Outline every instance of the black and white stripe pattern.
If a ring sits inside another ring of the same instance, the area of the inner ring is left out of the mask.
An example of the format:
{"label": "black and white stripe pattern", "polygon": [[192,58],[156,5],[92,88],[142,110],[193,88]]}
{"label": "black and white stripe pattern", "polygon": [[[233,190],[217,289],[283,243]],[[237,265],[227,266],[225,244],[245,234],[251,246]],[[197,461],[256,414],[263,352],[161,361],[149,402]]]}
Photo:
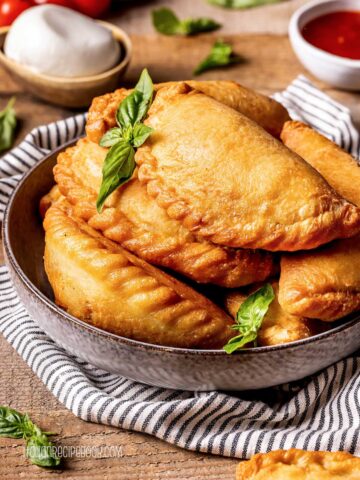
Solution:
{"label": "black and white stripe pattern", "polygon": [[[242,458],[247,458],[255,452],[264,452],[275,449],[295,447],[314,450],[346,450],[360,455],[360,357],[355,355],[332,366],[310,379],[262,392],[242,393],[237,396],[218,392],[197,393],[177,391],[151,387],[102,371],[70,355],[48,338],[29,316],[16,295],[5,267],[0,267],[0,331],[55,396],[77,416],[85,420],[117,426],[154,435],[166,441],[191,450]],[[304,120],[359,157],[359,135],[352,124],[349,111],[319,91],[305,77],[299,77],[282,93],[274,96],[289,109],[294,118]],[[50,150],[80,134],[84,130],[85,115],[79,115],[63,121],[40,127],[29,134],[19,146],[0,160],[0,209],[2,213],[13,188],[23,173]]]}
{"label": "black and white stripe pattern", "polygon": [[300,120],[312,126],[353,155],[354,157],[359,158],[360,154],[360,139],[359,134],[352,123],[349,109],[329,98],[326,94],[315,88],[307,78],[302,75],[293,81],[285,91],[275,94],[273,97],[284,105],[288,110],[292,118],[296,120]]}

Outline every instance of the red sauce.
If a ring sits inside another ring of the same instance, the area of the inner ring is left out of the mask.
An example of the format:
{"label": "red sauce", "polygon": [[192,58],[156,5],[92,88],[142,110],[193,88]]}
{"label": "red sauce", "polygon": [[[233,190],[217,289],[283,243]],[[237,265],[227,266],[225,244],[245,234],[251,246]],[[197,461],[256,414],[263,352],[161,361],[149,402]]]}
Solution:
{"label": "red sauce", "polygon": [[307,23],[302,30],[303,38],[316,47],[335,55],[352,59],[360,59],[360,11],[336,11],[316,18]]}

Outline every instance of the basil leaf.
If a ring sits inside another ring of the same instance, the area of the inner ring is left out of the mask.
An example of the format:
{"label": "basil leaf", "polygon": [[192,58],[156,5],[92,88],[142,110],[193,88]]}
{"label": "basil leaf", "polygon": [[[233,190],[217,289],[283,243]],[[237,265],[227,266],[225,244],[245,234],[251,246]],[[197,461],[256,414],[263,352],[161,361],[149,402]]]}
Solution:
{"label": "basil leaf", "polygon": [[50,442],[46,435],[39,429],[39,433],[35,435],[30,437],[27,441],[26,446],[26,457],[34,464],[41,467],[55,467],[59,465],[61,460],[55,453],[54,443]]}
{"label": "basil leaf", "polygon": [[179,20],[179,19],[171,9],[167,8],[161,8],[152,12],[153,25],[158,32],[167,35],[193,35],[199,33],[212,31],[218,29],[221,25],[209,18],[203,18]]}
{"label": "basil leaf", "polygon": [[33,423],[27,414],[23,414],[6,406],[0,406],[0,437],[15,438],[24,438],[26,441],[26,455],[32,463],[42,467],[54,467],[59,465],[61,460],[56,454],[54,450],[54,445],[47,439],[47,433],[43,432],[38,426]]}
{"label": "basil leaf", "polygon": [[106,147],[111,147],[105,159],[102,172],[102,182],[96,204],[98,212],[101,213],[106,198],[117,188],[131,178],[136,167],[134,158],[135,154],[135,149],[142,145],[153,131],[152,128],[141,123],[147,112],[152,102],[153,96],[153,83],[147,70],[144,69],[135,88],[131,94],[122,101],[117,110],[116,118],[119,128],[110,129],[100,140],[100,145]]}
{"label": "basil leaf", "polygon": [[37,425],[33,423],[27,414],[25,414],[23,423],[24,427],[24,437],[26,440],[26,457],[34,464],[41,467],[55,467],[59,465],[61,461],[59,457],[56,455],[54,443],[50,442],[47,436],[53,433],[44,433]]}
{"label": "basil leaf", "polygon": [[24,434],[24,438],[27,438],[32,436],[35,435],[41,434],[41,432],[40,428],[35,425],[31,420],[28,414],[24,414],[23,424]]}
{"label": "basil leaf", "polygon": [[220,28],[222,25],[213,20],[208,18],[198,18],[196,19],[186,19],[181,22],[182,28],[185,35],[193,35],[198,33],[214,31]]}
{"label": "basil leaf", "polygon": [[130,179],[135,169],[135,159],[134,161],[135,151],[132,145],[128,141],[122,140],[110,148],[105,159],[102,172],[103,178],[96,204],[97,209],[99,213],[101,212],[106,198],[118,187]]}
{"label": "basil leaf", "polygon": [[[153,97],[153,91],[154,89],[152,80],[149,74],[147,69],[145,68],[142,72],[140,76],[139,80],[135,87],[135,90],[141,92],[143,95],[144,102],[145,102],[148,108],[151,104]],[[140,119],[139,121],[142,120],[147,112],[147,109],[144,114]]]}
{"label": "basil leaf", "polygon": [[119,125],[123,129],[129,126],[132,126],[139,121],[140,113],[140,106],[143,102],[143,94],[135,89],[131,94],[126,97],[121,103],[117,111],[116,118]]}
{"label": "basil leaf", "polygon": [[110,147],[112,146],[120,140],[122,139],[122,132],[121,128],[112,128],[106,132],[100,140],[99,145],[103,147]]}
{"label": "basil leaf", "polygon": [[250,295],[241,305],[236,316],[236,323],[231,327],[235,330],[239,330],[240,334],[232,338],[228,342],[223,348],[229,354],[243,347],[248,343],[256,341],[259,330],[270,305],[274,299],[275,295],[272,287],[269,283],[262,287]]}
{"label": "basil leaf", "polygon": [[194,71],[194,74],[197,75],[207,70],[230,65],[232,64],[241,62],[242,58],[238,56],[233,53],[231,45],[224,42],[217,40],[213,46],[210,53],[198,66]]}
{"label": "basil leaf", "polygon": [[163,8],[152,11],[152,18],[153,24],[156,30],[160,33],[167,35],[174,35],[179,33],[179,29],[180,21],[173,11],[167,8]]}
{"label": "basil leaf", "polygon": [[24,438],[24,415],[8,407],[0,406],[0,437],[13,438]]}
{"label": "basil leaf", "polygon": [[13,106],[15,102],[15,97],[12,97],[4,110],[0,112],[0,152],[9,149],[13,144],[15,131],[17,123],[15,113]]}
{"label": "basil leaf", "polygon": [[230,339],[226,345],[222,348],[226,351],[226,353],[230,354],[239,349],[243,347],[248,343],[249,343],[253,340],[252,336],[249,335],[245,336],[241,334],[239,335],[234,337]]}
{"label": "basil leaf", "polygon": [[141,146],[151,134],[153,132],[153,128],[143,124],[136,124],[133,129],[132,136],[133,134],[133,146],[137,148]]}
{"label": "basil leaf", "polygon": [[148,73],[147,69],[144,69],[133,92],[122,101],[118,109],[116,116],[117,121],[120,127],[125,128],[131,126],[133,126],[144,118],[151,104],[153,95],[153,83]]}
{"label": "basil leaf", "polygon": [[208,0],[208,3],[219,6],[227,8],[241,9],[257,7],[263,5],[278,3],[284,0]]}

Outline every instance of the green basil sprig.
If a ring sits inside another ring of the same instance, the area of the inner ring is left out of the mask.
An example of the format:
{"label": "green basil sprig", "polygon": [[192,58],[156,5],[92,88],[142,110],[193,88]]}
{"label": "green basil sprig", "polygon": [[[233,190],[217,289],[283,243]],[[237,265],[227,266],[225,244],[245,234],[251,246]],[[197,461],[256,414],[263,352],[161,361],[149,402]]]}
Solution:
{"label": "green basil sprig", "polygon": [[13,144],[15,131],[17,122],[16,119],[15,111],[13,107],[15,102],[15,97],[12,97],[9,101],[5,109],[0,112],[0,152],[9,149]]}
{"label": "green basil sprig", "polygon": [[160,33],[166,35],[186,35],[184,36],[192,35],[204,32],[208,32],[216,30],[222,26],[215,21],[209,18],[197,18],[193,19],[191,18],[180,20],[172,10],[168,8],[161,8],[156,10],[152,11],[152,18],[155,29]]}
{"label": "green basil sprig", "polygon": [[224,7],[226,8],[243,9],[257,7],[263,5],[278,3],[284,0],[208,0],[208,3],[218,6]]}
{"label": "green basil sprig", "polygon": [[15,410],[5,406],[0,406],[0,437],[23,439],[26,441],[26,455],[33,464],[43,467],[57,467],[60,463],[60,458],[54,452],[54,444],[48,440],[48,435],[54,435],[50,432],[43,432],[38,426],[33,423],[27,414],[23,414]]}
{"label": "green basil sprig", "polygon": [[216,68],[230,65],[236,63],[243,61],[241,57],[234,54],[231,45],[228,44],[218,39],[213,45],[209,55],[197,66],[193,73],[197,75],[205,71]]}
{"label": "green basil sprig", "polygon": [[229,354],[243,347],[247,344],[256,341],[259,330],[270,305],[274,299],[275,295],[272,287],[269,283],[262,287],[250,295],[241,305],[237,313],[235,323],[232,328],[240,332],[240,334],[230,339],[223,349]]}
{"label": "green basil sprig", "polygon": [[132,93],[125,98],[120,104],[116,113],[116,121],[118,126],[107,131],[101,139],[99,143],[102,147],[110,147],[105,159],[102,171],[102,181],[96,204],[97,209],[99,213],[101,212],[106,198],[117,188],[129,180],[132,176],[136,166],[134,158],[135,156],[135,149],[141,146],[151,134],[154,129],[142,123],[152,102],[153,96],[153,83],[146,69],[144,69],[135,88]]}

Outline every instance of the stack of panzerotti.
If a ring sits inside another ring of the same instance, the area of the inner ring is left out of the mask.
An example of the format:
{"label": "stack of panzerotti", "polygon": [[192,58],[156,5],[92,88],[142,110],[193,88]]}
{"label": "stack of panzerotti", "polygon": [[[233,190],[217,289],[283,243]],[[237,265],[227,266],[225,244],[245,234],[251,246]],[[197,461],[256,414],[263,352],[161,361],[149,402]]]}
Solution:
{"label": "stack of panzerotti", "polygon": [[360,170],[353,158],[306,125],[291,121],[285,109],[275,101],[230,81],[186,81],[153,85],[146,69],[134,90],[122,89],[95,99],[89,111],[86,136],[60,154],[54,172],[56,186],[41,202],[46,237],[45,266],[57,303],[73,315],[101,328],[129,338],[161,345],[195,348],[223,348],[229,353],[243,347],[271,345],[298,340],[322,331],[332,321],[360,309]]}

